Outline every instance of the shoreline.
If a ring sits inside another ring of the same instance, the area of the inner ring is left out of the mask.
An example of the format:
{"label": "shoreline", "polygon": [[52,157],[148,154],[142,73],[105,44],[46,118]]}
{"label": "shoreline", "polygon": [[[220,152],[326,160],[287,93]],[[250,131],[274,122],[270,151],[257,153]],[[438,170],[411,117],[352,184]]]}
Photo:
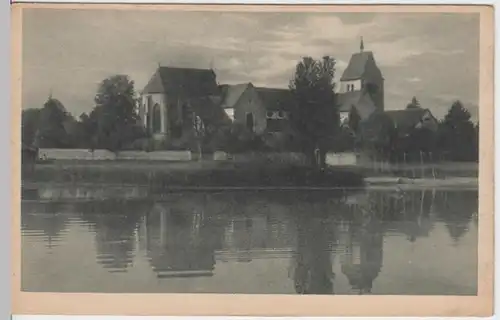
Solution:
{"label": "shoreline", "polygon": [[290,164],[265,163],[211,162],[177,163],[178,164],[116,163],[110,165],[62,162],[38,166],[32,173],[21,180],[22,201],[33,199],[53,201],[64,200],[89,201],[111,199],[127,200],[160,198],[166,194],[185,193],[266,192],[306,192],[330,193],[377,190],[391,192],[401,192],[426,189],[447,190],[478,190],[479,184],[478,177],[455,175],[438,178],[405,178],[387,174],[383,175],[371,174],[358,167],[328,167],[325,173],[321,174],[307,167]]}
{"label": "shoreline", "polygon": [[465,184],[435,184],[431,185],[413,184],[365,184],[364,186],[352,187],[281,186],[251,186],[247,187],[221,186],[196,186],[192,187],[180,186],[173,186],[162,188],[154,188],[144,185],[121,185],[109,183],[85,183],[84,185],[71,183],[55,183],[51,184],[37,182],[24,184],[22,188],[21,203],[75,202],[111,201],[115,200],[124,201],[159,201],[166,200],[170,195],[189,194],[212,194],[237,193],[260,193],[271,194],[277,192],[302,192],[325,193],[334,195],[374,191],[384,191],[392,193],[402,193],[422,190],[463,191],[478,191],[478,185],[473,183]]}

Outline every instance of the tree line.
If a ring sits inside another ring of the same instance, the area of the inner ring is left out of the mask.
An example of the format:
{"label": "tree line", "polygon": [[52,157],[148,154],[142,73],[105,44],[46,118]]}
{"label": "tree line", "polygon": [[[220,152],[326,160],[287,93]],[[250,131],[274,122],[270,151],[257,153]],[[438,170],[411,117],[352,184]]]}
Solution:
{"label": "tree line", "polygon": [[[406,155],[417,154],[421,152],[445,155],[447,160],[464,161],[478,161],[479,125],[472,123],[470,113],[460,101],[455,101],[444,118],[440,121],[436,132],[430,132],[425,129],[411,131],[403,140],[390,125],[384,132],[378,132],[375,139],[370,143],[359,140],[361,119],[354,109],[349,116],[348,126],[341,126],[335,91],[335,82],[336,62],[334,58],[326,56],[320,59],[305,56],[297,63],[293,77],[290,82],[289,89],[296,102],[290,110],[290,122],[292,129],[289,133],[293,148],[306,154],[312,165],[320,168],[325,166],[325,159],[327,151],[356,150],[366,152],[372,151],[390,160]],[[133,82],[127,75],[115,75],[105,79],[99,84],[94,100],[94,108],[88,113],[83,113],[77,118],[70,114],[59,100],[50,96],[42,108],[22,110],[22,141],[24,145],[45,148],[68,148],[105,149],[116,151],[129,148],[136,149],[150,148],[147,143],[137,143],[137,141],[151,141],[136,112],[137,100]],[[265,149],[263,138],[247,133],[236,125],[215,130],[209,138],[203,140],[214,149],[220,148],[236,152],[248,149]],[[406,108],[421,108],[419,101],[414,97]]]}
{"label": "tree line", "polygon": [[[398,128],[394,128],[392,123],[383,123],[388,129],[380,131],[378,137],[367,143],[359,143],[358,148],[373,156],[380,160],[388,160],[394,162],[418,162],[423,161],[427,162],[440,161],[478,161],[479,155],[479,123],[474,124],[471,119],[471,114],[464,106],[461,101],[457,100],[451,106],[443,119],[439,120],[434,128],[422,126],[417,126],[404,131]],[[407,109],[413,109],[422,108],[419,101],[414,96],[411,102],[407,105]]]}
{"label": "tree line", "polygon": [[139,116],[136,111],[136,102],[134,84],[126,75],[116,75],[105,79],[100,83],[94,99],[95,105],[91,112],[81,114],[78,119],[69,113],[61,101],[53,97],[49,96],[43,107],[23,110],[22,115],[22,144],[29,146],[34,145],[41,148],[75,148],[98,149],[106,149],[114,151],[122,149],[135,140],[148,136],[139,122]]}
{"label": "tree line", "polygon": [[[414,127],[403,135],[392,121],[382,115],[380,123],[370,118],[368,122],[374,121],[379,127],[374,133],[371,141],[360,139],[362,123],[361,118],[354,107],[350,112],[347,126],[340,125],[337,98],[334,79],[335,71],[335,59],[327,56],[318,60],[308,57],[303,58],[297,65],[295,73],[290,85],[290,89],[294,95],[297,103],[292,112],[291,119],[296,132],[300,136],[294,139],[303,147],[303,151],[319,166],[325,166],[325,155],[327,151],[360,151],[368,154],[374,149],[380,159],[397,161],[405,157],[407,161],[421,160],[423,154],[431,161],[445,160],[450,161],[478,161],[479,151],[479,125],[472,122],[470,113],[458,99],[452,104],[444,118],[438,121],[436,130],[431,130],[426,127]],[[414,96],[405,108],[410,109],[422,109],[420,102]]]}

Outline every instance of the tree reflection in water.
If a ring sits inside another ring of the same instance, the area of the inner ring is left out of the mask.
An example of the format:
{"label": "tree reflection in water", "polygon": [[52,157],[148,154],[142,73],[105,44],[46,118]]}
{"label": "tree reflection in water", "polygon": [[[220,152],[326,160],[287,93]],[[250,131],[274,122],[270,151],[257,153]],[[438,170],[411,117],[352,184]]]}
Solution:
{"label": "tree reflection in water", "polygon": [[[412,247],[424,252],[430,241],[420,241],[427,236],[442,241],[441,232],[448,232],[450,243],[458,246],[461,240],[474,225],[471,221],[474,213],[478,211],[477,191],[395,190],[362,190],[358,193],[304,192],[251,192],[206,194],[202,193],[170,194],[161,201],[95,201],[65,205],[49,202],[26,201],[22,206],[21,224],[23,231],[23,241],[30,237],[36,241],[42,241],[51,248],[48,252],[55,252],[52,248],[59,240],[82,235],[80,226],[83,220],[92,235],[95,254],[99,271],[122,272],[127,271],[136,257],[136,239],[155,276],[161,278],[211,276],[215,268],[230,269],[244,277],[256,266],[265,270],[264,276],[273,274],[272,268],[280,268],[279,272],[284,272],[280,264],[288,259],[292,263],[288,280],[298,294],[332,294],[347,291],[342,286],[347,282],[351,293],[362,294],[377,293],[387,289],[381,284],[392,276],[384,273],[384,281],[378,281],[385,256],[396,255],[413,258]],[[397,241],[400,248],[411,248],[406,252],[383,252],[384,234],[390,235],[391,246]],[[459,259],[468,259],[469,251],[463,251],[465,256]],[[334,258],[339,260],[339,266],[333,263]],[[75,241],[69,241],[66,245],[74,245]],[[62,238],[68,227],[70,232]],[[216,265],[215,260],[226,263]]]}
{"label": "tree reflection in water", "polygon": [[477,217],[473,218],[474,213],[478,212],[478,191],[448,192],[442,192],[438,192],[438,215],[445,223],[450,237],[454,243],[456,245],[468,230],[471,220],[477,221]]}
{"label": "tree reflection in water", "polygon": [[21,227],[24,232],[30,231],[32,236],[41,236],[49,249],[51,249],[55,246],[62,240],[62,236],[67,229],[69,224],[69,219],[73,211],[73,205],[69,204],[63,204],[53,202],[55,203],[46,203],[42,206],[36,204],[32,205],[28,203],[23,203],[21,210]]}
{"label": "tree reflection in water", "polygon": [[140,203],[129,203],[117,201],[104,202],[83,204],[80,206],[82,218],[93,226],[95,235],[96,255],[96,261],[110,272],[126,272],[128,268],[132,263],[134,257],[135,247],[134,235],[137,229],[140,218],[144,211],[145,205]]}
{"label": "tree reflection in water", "polygon": [[332,259],[328,241],[329,225],[325,218],[307,216],[301,213],[297,220],[297,236],[298,238],[293,269],[293,276],[295,291],[300,294],[334,294],[334,281],[335,275],[332,270]]}

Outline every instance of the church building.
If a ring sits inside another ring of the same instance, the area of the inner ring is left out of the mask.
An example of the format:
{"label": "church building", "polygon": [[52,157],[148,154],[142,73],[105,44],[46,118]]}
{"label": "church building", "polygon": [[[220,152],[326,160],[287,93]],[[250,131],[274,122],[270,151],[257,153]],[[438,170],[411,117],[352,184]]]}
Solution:
{"label": "church building", "polygon": [[340,116],[340,123],[344,125],[348,123],[349,114],[353,111],[357,113],[361,121],[366,120],[374,111],[384,111],[384,79],[381,72],[376,63],[373,52],[364,50],[364,46],[363,39],[361,39],[360,47],[360,51],[352,55],[348,65],[340,79],[340,90],[338,94],[338,104]]}
{"label": "church building", "polygon": [[200,69],[159,66],[143,90],[141,96],[139,115],[144,126],[157,140],[166,140],[179,139],[187,134],[193,125],[188,120],[194,116],[201,119],[205,126],[217,124],[226,120],[226,115],[220,107],[220,95],[215,73],[210,69]]}

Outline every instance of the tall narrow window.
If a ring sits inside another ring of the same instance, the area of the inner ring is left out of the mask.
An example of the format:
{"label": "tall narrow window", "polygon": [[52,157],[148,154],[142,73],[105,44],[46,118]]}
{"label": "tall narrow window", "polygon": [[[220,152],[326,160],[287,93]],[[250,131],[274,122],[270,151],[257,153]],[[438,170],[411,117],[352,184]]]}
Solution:
{"label": "tall narrow window", "polygon": [[161,113],[160,106],[159,104],[155,104],[153,108],[153,133],[157,133],[161,132]]}
{"label": "tall narrow window", "polygon": [[152,97],[149,95],[146,99],[146,114],[147,122],[146,127],[148,128],[149,132],[152,132],[152,128],[153,126],[152,121],[154,116],[153,115],[152,109],[153,105]]}
{"label": "tall narrow window", "polygon": [[247,129],[248,129],[253,132],[254,122],[253,114],[251,113],[247,113],[246,116],[246,125]]}

